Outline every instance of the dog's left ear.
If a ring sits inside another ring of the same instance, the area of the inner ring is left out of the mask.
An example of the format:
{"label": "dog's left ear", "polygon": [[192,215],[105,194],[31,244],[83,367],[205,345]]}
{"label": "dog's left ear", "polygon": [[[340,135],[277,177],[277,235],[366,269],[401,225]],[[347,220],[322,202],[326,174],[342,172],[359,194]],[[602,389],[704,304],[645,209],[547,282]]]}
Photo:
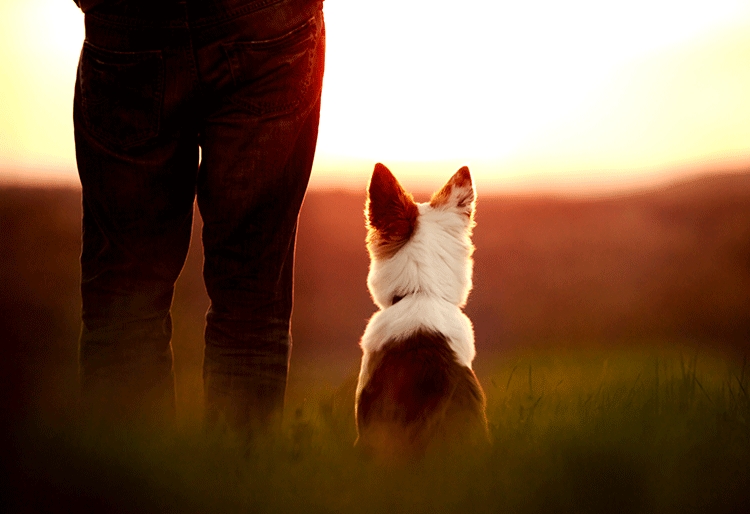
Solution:
{"label": "dog's left ear", "polygon": [[391,172],[384,165],[377,163],[369,184],[365,211],[367,224],[369,231],[368,239],[371,249],[378,248],[381,254],[393,253],[410,238],[416,226],[418,214],[418,208],[411,195],[403,189]]}
{"label": "dog's left ear", "polygon": [[468,167],[464,166],[458,170],[444,186],[431,197],[430,205],[434,208],[450,210],[454,210],[459,213],[465,215],[471,219],[474,213],[476,196],[472,177]]}

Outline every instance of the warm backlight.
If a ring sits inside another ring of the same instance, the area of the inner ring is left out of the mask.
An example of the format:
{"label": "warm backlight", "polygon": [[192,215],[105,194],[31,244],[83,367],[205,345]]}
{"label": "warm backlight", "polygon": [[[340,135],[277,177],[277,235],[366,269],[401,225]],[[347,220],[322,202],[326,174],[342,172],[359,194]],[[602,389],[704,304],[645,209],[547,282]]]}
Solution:
{"label": "warm backlight", "polygon": [[[481,188],[558,188],[583,190],[647,181],[670,170],[718,167],[748,162],[750,143],[750,3],[722,0],[691,1],[661,0],[617,2],[586,1],[492,2],[469,0],[462,2],[430,2],[325,0],[328,47],[320,137],[312,184],[363,187],[375,161],[385,162],[410,187],[434,188],[462,164],[469,164]],[[30,179],[51,175],[75,181],[71,112],[76,63],[83,36],[83,16],[69,0],[4,0],[0,6],[0,115],[0,170]]]}

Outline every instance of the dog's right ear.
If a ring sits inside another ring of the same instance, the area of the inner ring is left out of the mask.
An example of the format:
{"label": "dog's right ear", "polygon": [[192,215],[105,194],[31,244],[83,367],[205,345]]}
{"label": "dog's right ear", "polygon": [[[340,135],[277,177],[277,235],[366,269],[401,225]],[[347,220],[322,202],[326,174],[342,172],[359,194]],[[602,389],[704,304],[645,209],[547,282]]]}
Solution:
{"label": "dog's right ear", "polygon": [[476,198],[472,176],[467,166],[462,166],[443,187],[442,189],[434,194],[430,202],[431,207],[442,209],[452,210],[466,216],[471,220],[474,214]]}
{"label": "dog's right ear", "polygon": [[377,163],[369,184],[366,205],[366,215],[368,230],[368,244],[371,250],[378,255],[395,253],[411,236],[416,226],[418,214],[418,208],[411,195],[403,189],[391,172],[383,164]]}

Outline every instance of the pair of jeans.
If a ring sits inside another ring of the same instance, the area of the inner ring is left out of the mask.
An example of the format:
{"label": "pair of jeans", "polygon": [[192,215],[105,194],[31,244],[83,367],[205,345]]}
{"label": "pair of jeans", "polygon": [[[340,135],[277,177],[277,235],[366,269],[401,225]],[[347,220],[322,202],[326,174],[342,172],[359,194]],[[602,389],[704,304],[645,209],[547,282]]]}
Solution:
{"label": "pair of jeans", "polygon": [[325,48],[322,0],[116,0],[103,3],[85,14],[86,35],[79,63],[74,102],[75,142],[83,205],[81,269],[82,319],[79,354],[83,406],[90,415],[111,420],[172,420],[175,408],[170,309],[176,280],[184,264],[190,241],[194,201],[203,217],[204,280],[211,303],[205,322],[204,386],[207,420],[211,425],[222,419],[238,431],[274,423],[283,405],[291,343],[290,330],[296,224],[312,166],[317,137]]}

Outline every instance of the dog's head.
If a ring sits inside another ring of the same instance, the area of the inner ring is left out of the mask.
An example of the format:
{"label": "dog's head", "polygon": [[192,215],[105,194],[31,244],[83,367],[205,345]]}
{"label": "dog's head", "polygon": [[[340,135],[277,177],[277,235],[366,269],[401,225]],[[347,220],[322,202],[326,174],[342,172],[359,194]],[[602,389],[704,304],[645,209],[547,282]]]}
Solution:
{"label": "dog's head", "polygon": [[391,172],[383,164],[377,164],[369,184],[365,212],[368,230],[367,245],[371,259],[368,286],[375,302],[382,309],[411,294],[431,295],[463,307],[471,288],[473,246],[470,239],[474,220],[476,197],[473,181],[468,168],[463,166],[427,203],[416,203],[411,195],[403,189]]}

